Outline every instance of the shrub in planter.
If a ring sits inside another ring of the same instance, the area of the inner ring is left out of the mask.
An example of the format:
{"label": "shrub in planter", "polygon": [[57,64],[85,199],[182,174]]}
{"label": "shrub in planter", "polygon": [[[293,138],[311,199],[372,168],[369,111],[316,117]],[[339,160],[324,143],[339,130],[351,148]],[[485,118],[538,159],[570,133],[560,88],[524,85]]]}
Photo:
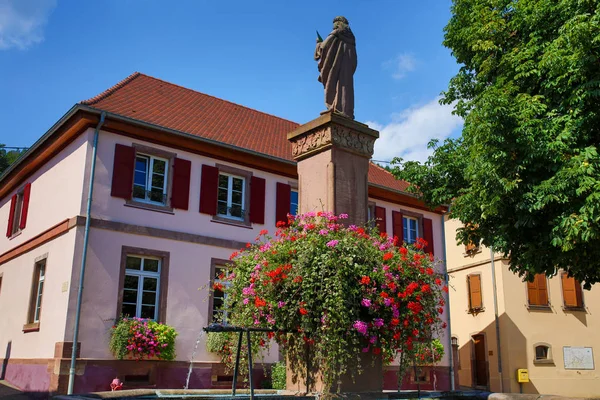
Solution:
{"label": "shrub in planter", "polygon": [[411,363],[415,359],[416,343],[432,337],[433,333],[444,327],[440,315],[443,311],[444,301],[442,297],[443,279],[436,271],[432,255],[422,253],[426,242],[420,239],[413,245],[397,244],[395,239],[378,233],[375,228],[342,225],[346,215],[337,216],[327,212],[305,214],[290,218],[289,226],[279,226],[274,238],[269,236],[267,231],[262,231],[254,244],[232,255],[234,264],[232,272],[227,278],[230,283],[225,289],[228,321],[232,325],[261,327],[280,330],[285,332],[253,333],[253,340],[261,346],[268,347],[270,339],[274,339],[285,353],[296,379],[308,358],[312,365],[317,365],[327,388],[331,388],[344,375],[349,373],[353,376],[361,372],[361,353],[371,353],[389,363],[400,353],[401,359]]}
{"label": "shrub in planter", "polygon": [[175,360],[175,340],[177,333],[173,327],[150,320],[135,318],[122,318],[112,327],[109,347],[114,356],[118,359],[123,359],[129,357],[139,360],[150,358],[156,358],[162,360]]}

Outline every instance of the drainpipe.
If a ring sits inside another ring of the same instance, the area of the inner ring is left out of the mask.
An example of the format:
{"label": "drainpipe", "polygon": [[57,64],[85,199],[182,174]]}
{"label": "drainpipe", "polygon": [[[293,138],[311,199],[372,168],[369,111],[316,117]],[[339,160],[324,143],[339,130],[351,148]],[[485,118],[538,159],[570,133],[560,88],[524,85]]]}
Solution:
{"label": "drainpipe", "polygon": [[73,394],[77,350],[82,298],[88,244],[89,236],[94,178],[95,171],[97,150],[99,131],[105,121],[105,111],[100,114],[100,120],[95,129],[92,152],[92,160],[89,179],[89,186],[86,210],[86,215],[82,255],[77,299],[75,320],[72,351],[67,394],[69,395]]}
{"label": "drainpipe", "polygon": [[[449,372],[450,376],[451,390],[455,391],[455,385],[453,353],[452,340],[451,329],[450,306],[450,296],[448,290],[448,294],[446,304],[446,312],[448,317],[447,320],[448,335],[449,363]],[[446,272],[444,275],[445,279],[445,284],[449,289],[449,276],[447,270],[446,250],[445,231],[445,215],[450,212],[450,206],[448,206],[448,212],[441,215],[442,240],[442,253],[444,265]]]}
{"label": "drainpipe", "polygon": [[497,352],[499,379],[500,377],[501,392],[504,393],[504,388],[502,374],[501,349],[500,330],[498,310],[497,297],[497,292],[495,270],[494,253],[492,245],[490,249],[491,271],[492,273],[493,295],[495,318],[496,337],[497,345]]}

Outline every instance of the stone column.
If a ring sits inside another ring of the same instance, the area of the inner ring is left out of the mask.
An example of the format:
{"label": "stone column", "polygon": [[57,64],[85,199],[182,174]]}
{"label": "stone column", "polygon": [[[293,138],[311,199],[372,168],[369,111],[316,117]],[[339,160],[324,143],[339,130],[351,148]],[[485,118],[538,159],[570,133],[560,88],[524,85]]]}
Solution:
{"label": "stone column", "polygon": [[[368,214],[368,176],[369,164],[373,151],[375,141],[380,134],[366,125],[332,112],[326,112],[316,119],[305,124],[288,134],[288,139],[292,144],[292,152],[294,159],[298,161],[299,199],[299,209],[302,214],[311,211],[332,211],[336,214],[348,214],[347,224],[361,225],[367,222]],[[381,357],[374,357],[370,354],[360,354],[363,372],[354,383],[349,375],[342,377],[341,391],[345,393],[359,393],[359,398],[370,398],[367,392],[371,392],[375,398],[380,398],[383,385],[383,370]],[[322,392],[324,388],[318,374],[318,366],[314,366],[314,379],[307,385],[306,379],[292,383],[288,364],[288,374],[287,389],[296,392]]]}
{"label": "stone column", "polygon": [[316,119],[305,124],[288,134],[288,139],[292,144],[292,155],[298,162],[299,188],[299,209],[301,213],[312,211],[332,211],[337,214],[345,213],[349,215],[348,224],[363,224],[367,222],[368,192],[368,179],[369,161],[373,153],[374,142],[380,134],[366,125],[332,112],[326,112]]}

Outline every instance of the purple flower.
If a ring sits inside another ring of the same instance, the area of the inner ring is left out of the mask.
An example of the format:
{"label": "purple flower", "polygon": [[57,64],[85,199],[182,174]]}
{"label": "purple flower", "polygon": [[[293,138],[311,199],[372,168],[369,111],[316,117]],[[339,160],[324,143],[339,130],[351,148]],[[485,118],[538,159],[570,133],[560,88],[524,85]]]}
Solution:
{"label": "purple flower", "polygon": [[319,232],[320,235],[326,235],[330,232],[329,231],[325,229],[321,229]]}
{"label": "purple flower", "polygon": [[357,320],[357,321],[354,322],[353,326],[357,331],[363,335],[365,335],[367,334],[368,326],[365,322]]}
{"label": "purple flower", "polygon": [[368,353],[370,350],[370,346],[368,346],[363,348],[362,347],[362,352],[364,353]]}
{"label": "purple flower", "polygon": [[278,307],[281,308],[283,308],[284,307],[286,303],[283,301],[279,301],[278,303]]}
{"label": "purple flower", "polygon": [[339,215],[339,218],[342,219],[346,219],[348,218],[348,214],[345,214],[343,213]]}
{"label": "purple flower", "polygon": [[361,304],[365,307],[370,307],[371,305],[372,304],[370,299],[363,298],[361,302]]}
{"label": "purple flower", "polygon": [[374,326],[378,327],[382,327],[384,324],[384,323],[383,319],[379,318],[375,318],[374,321]]}
{"label": "purple flower", "polygon": [[349,225],[348,228],[348,230],[353,231],[355,231],[359,228],[355,225]]}
{"label": "purple flower", "polygon": [[384,302],[385,306],[389,306],[388,307],[392,304],[392,299],[388,298],[384,298]]}
{"label": "purple flower", "polygon": [[377,336],[371,336],[369,339],[369,343],[371,344],[375,344],[377,341]]}
{"label": "purple flower", "polygon": [[247,303],[248,305],[250,301],[249,298],[244,298],[243,300],[243,304],[247,305]]}
{"label": "purple flower", "polygon": [[339,242],[338,240],[332,240],[330,241],[325,245],[332,248],[336,246]]}

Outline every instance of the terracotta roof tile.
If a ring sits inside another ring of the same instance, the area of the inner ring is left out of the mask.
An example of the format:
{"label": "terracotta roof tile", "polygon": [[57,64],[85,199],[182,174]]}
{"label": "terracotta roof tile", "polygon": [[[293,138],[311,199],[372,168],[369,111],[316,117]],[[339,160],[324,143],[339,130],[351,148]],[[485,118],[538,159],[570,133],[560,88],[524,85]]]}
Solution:
{"label": "terracotta roof tile", "polygon": [[[287,160],[292,160],[291,147],[286,135],[300,125],[297,123],[189,89],[143,74],[135,72],[109,89],[81,103],[101,110],[231,145]],[[408,183],[396,180],[389,172],[371,163],[369,171],[369,182],[395,190],[406,191]]]}

